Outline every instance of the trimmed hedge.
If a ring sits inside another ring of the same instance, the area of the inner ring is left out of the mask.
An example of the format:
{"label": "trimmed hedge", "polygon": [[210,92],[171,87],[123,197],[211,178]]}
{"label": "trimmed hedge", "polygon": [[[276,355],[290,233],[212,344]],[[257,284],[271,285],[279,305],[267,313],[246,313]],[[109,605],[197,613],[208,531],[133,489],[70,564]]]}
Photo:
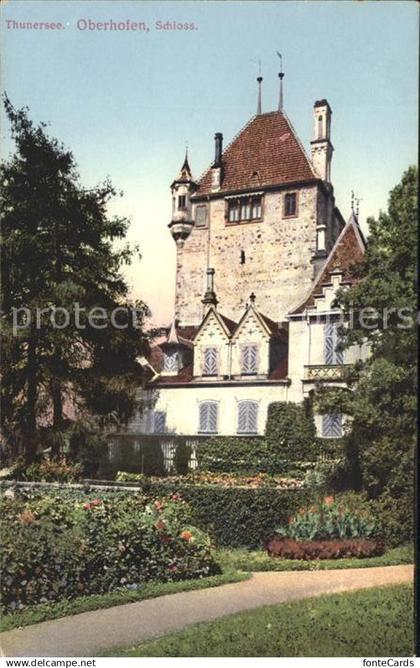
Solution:
{"label": "trimmed hedge", "polygon": [[309,402],[300,403],[276,402],[269,405],[265,436],[248,438],[232,436],[222,437],[214,437],[199,444],[197,448],[197,461],[200,469],[213,472],[230,472],[254,474],[261,472],[272,474],[280,474],[302,478],[308,469],[324,451],[324,443],[316,437],[316,430]]}
{"label": "trimmed hedge", "polygon": [[269,405],[268,410],[265,436],[268,449],[280,458],[288,461],[311,460],[316,459],[317,454],[316,439],[316,429],[309,401],[305,400],[302,404],[287,402],[277,402]]}
{"label": "trimmed hedge", "polygon": [[252,474],[261,472],[278,473],[280,469],[284,471],[286,464],[284,460],[278,461],[268,449],[266,440],[262,437],[258,438],[244,438],[232,436],[225,437],[215,437],[205,441],[198,445],[196,453],[199,469],[204,471],[230,473]]}
{"label": "trimmed hedge", "polygon": [[304,489],[283,490],[264,488],[228,487],[204,485],[189,485],[145,482],[140,485],[146,494],[157,497],[177,493],[190,504],[193,524],[209,533],[217,546],[257,548],[272,536],[276,527],[287,524],[289,517],[308,501],[308,494]]}

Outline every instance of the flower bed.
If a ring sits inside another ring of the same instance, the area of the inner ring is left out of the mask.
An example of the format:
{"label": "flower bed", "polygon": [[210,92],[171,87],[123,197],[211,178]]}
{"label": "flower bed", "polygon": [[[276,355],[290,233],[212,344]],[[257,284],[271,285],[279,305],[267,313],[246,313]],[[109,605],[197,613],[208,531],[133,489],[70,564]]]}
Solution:
{"label": "flower bed", "polygon": [[275,536],[267,543],[266,548],[269,555],[286,559],[333,559],[355,557],[361,558],[377,556],[383,554],[385,550],[385,544],[380,535],[380,527],[371,514],[369,505],[354,495],[346,495],[337,500],[330,496],[309,507],[303,507],[295,515],[290,517],[287,526],[279,527],[275,532]]}
{"label": "flower bed", "polygon": [[1,499],[1,549],[1,588],[3,609],[9,611],[40,603],[70,599],[82,594],[99,594],[123,588],[136,589],[146,582],[154,581],[163,582],[202,577],[221,572],[211,555],[208,535],[191,525],[190,508],[177,495],[152,501],[142,494],[122,494],[117,497],[81,499],[56,495],[40,496],[35,495]]}
{"label": "flower bed", "polygon": [[170,475],[165,477],[147,476],[140,474],[119,471],[116,476],[116,481],[121,482],[147,482],[172,485],[171,484],[213,485],[225,487],[240,487],[255,488],[266,487],[284,489],[290,489],[302,486],[302,481],[293,478],[283,477],[276,475],[269,475],[265,473],[260,473],[253,475],[243,475],[232,473],[219,473],[204,471],[197,471],[182,475]]}

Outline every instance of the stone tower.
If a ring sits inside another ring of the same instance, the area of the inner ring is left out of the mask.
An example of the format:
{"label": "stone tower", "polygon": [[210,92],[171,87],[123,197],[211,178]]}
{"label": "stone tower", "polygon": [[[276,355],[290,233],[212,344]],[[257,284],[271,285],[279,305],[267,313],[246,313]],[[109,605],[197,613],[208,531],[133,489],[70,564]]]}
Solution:
{"label": "stone tower", "polygon": [[184,162],[180,175],[172,184],[173,212],[170,228],[177,245],[175,316],[181,325],[198,325],[203,317],[203,295],[206,291],[207,268],[212,268],[212,289],[217,295],[222,313],[234,320],[240,319],[250,293],[256,293],[260,310],[277,322],[283,321],[287,312],[303,299],[344,224],[344,220],[336,207],[330,177],[332,146],[330,140],[331,109],[324,100],[315,104],[316,127],[317,133],[312,145],[313,163],[307,156],[289,120],[283,111],[259,113],[251,119],[224,150],[222,133],[216,133],[214,160],[198,182],[193,181],[188,161]]}

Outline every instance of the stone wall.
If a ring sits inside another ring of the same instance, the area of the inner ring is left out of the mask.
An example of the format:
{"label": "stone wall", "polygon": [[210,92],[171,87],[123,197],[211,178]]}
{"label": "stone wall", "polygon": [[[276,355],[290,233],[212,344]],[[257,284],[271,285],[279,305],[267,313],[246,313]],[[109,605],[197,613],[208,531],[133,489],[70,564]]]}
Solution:
{"label": "stone wall", "polygon": [[[266,192],[264,196],[262,222],[250,222],[234,224],[226,224],[225,200],[221,198],[208,201],[210,228],[194,228],[182,248],[177,248],[176,315],[182,324],[199,324],[203,314],[202,299],[205,289],[207,263],[215,269],[215,288],[221,313],[237,321],[242,314],[251,292],[256,294],[256,308],[274,320],[283,321],[288,310],[303,300],[311,285],[314,275],[312,256],[316,246],[316,228],[319,206],[318,185],[290,190],[298,193],[298,209],[296,217],[286,219],[283,215],[284,195],[289,191]],[[331,216],[331,206],[323,205],[322,218]],[[245,262],[241,264],[241,251],[245,252]]]}

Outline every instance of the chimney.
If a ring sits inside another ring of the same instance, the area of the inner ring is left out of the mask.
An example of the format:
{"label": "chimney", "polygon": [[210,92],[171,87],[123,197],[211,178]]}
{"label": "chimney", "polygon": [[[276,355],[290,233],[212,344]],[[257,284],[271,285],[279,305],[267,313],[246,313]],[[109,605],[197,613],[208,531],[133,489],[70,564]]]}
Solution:
{"label": "chimney", "polygon": [[218,132],[215,135],[215,157],[213,165],[213,167],[221,167],[222,150],[223,141],[223,137],[222,133]]}
{"label": "chimney", "polygon": [[218,132],[215,135],[215,157],[214,162],[212,166],[212,182],[211,187],[212,191],[216,191],[220,190],[222,178],[222,151],[223,137],[222,133]]}
{"label": "chimney", "polygon": [[331,129],[331,118],[332,112],[327,100],[323,99],[314,103],[314,137],[311,143],[312,163],[315,171],[319,177],[327,183],[331,183],[331,164],[333,151],[334,149],[330,139]]}

